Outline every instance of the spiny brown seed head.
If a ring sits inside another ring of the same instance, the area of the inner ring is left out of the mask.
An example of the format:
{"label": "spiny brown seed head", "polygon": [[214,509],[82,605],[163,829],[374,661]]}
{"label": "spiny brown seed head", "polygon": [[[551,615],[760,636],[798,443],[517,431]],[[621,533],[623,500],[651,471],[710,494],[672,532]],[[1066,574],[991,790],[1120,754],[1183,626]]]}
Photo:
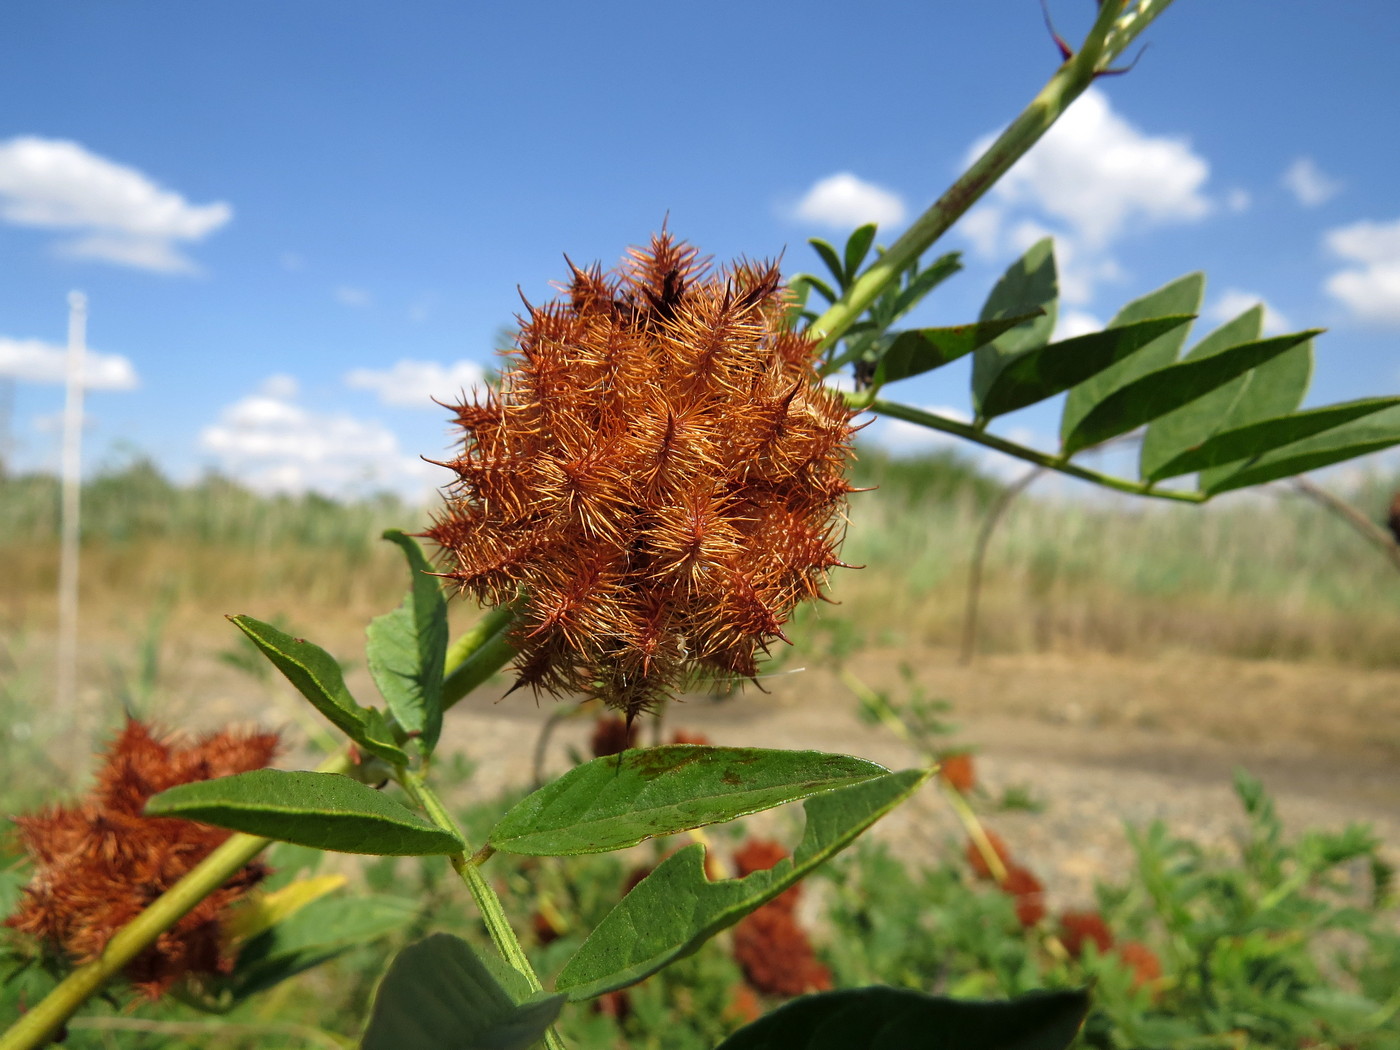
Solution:
{"label": "spiny brown seed head", "polygon": [[[277,734],[218,732],[184,748],[159,739],[143,724],[131,719],[107,752],[92,795],[77,806],[55,806],[34,815],[16,818],[20,839],[36,868],[21,905],[4,923],[58,947],[78,964],[98,957],[114,933],[185,875],[229,836],[227,831],[183,820],[142,816],[148,798],[177,784],[229,775],[266,766],[279,746]],[[184,975],[230,973],[235,960],[221,937],[221,922],[229,907],[267,874],[262,864],[250,863],[170,929],[126,968],[126,976],[152,1000]]]}
{"label": "spiny brown seed head", "polygon": [[599,697],[631,717],[679,689],[696,671],[750,677],[798,602],[821,595],[842,537],[852,413],[838,395],[822,387],[814,367],[814,342],[784,326],[785,299],[777,266],[740,262],[715,273],[694,249],[663,232],[611,274],[574,267],[564,298],[542,307],[529,306],[498,394],[453,409],[465,435],[447,505],[428,534],[450,559],[446,575],[487,605],[523,600],[516,633],[518,681],[541,692]]}

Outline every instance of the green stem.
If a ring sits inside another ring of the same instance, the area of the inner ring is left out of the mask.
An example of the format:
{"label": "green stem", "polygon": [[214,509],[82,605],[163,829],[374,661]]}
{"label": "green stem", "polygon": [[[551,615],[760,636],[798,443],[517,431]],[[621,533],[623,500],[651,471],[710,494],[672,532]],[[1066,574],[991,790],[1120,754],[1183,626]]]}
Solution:
{"label": "green stem", "polygon": [[1199,492],[1156,488],[1148,483],[1136,482],[1091,470],[1074,464],[1064,457],[1053,456],[1013,443],[972,426],[909,406],[856,395],[847,395],[848,403],[856,407],[958,436],[1022,460],[1111,489],[1135,495],[1189,503],[1204,503],[1209,497]]}
{"label": "green stem", "polygon": [[1168,6],[1171,0],[1148,0],[1140,5],[1129,24],[1115,28],[1128,0],[1102,0],[1097,17],[1078,52],[1063,63],[1021,114],[1009,125],[989,148],[879,257],[812,326],[811,333],[820,336],[819,351],[831,348],[877,298],[991,188],[1021,158],[1138,34]]}
{"label": "green stem", "polygon": [[[270,843],[271,839],[236,832],[186,875],[113,936],[98,958],[74,970],[0,1038],[0,1050],[34,1050],[47,1044],[84,1002],[112,979],[165,932],[232,877]],[[351,767],[348,756],[341,754],[322,764],[320,772],[345,773]]]}
{"label": "green stem", "polygon": [[[0,1050],[34,1050],[45,1045],[83,1003],[120,972],[146,948],[272,842],[267,838],[236,833],[111,938],[100,957],[74,970],[0,1038]],[[444,707],[450,706],[506,663],[514,653],[506,637],[515,609],[506,605],[491,612],[451,648],[446,661],[449,671],[444,684]],[[329,758],[318,771],[347,774],[353,767],[346,753]]]}
{"label": "green stem", "polygon": [[516,651],[508,636],[517,610],[514,603],[500,606],[485,615],[472,629],[461,636],[451,647],[445,661],[449,670],[444,679],[442,690],[442,704],[445,711],[496,673],[514,656]]}
{"label": "green stem", "polygon": [[[465,851],[449,856],[451,864],[470,892],[479,910],[491,939],[502,956],[527,982],[533,992],[543,991],[543,986],[506,915],[501,900],[472,859],[468,859]],[[436,825],[466,841],[461,829],[434,791],[420,775],[403,768],[399,773],[400,782],[416,803],[421,806]],[[552,1027],[545,1035],[545,1045],[552,1050],[563,1050],[563,1044]]]}

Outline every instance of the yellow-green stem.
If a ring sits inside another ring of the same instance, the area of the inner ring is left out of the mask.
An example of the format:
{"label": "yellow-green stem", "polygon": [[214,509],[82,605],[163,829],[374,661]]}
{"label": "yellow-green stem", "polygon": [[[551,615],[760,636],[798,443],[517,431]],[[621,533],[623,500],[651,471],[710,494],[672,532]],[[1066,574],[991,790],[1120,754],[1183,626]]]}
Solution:
{"label": "yellow-green stem", "polygon": [[515,649],[508,636],[516,611],[514,603],[499,607],[486,614],[472,629],[461,636],[450,648],[445,661],[448,671],[443,681],[442,704],[445,711],[502,668],[515,654]]}
{"label": "yellow-green stem", "polygon": [[944,785],[944,796],[958,817],[998,885],[1005,884],[1008,874],[1005,864],[989,838],[984,826],[962,793],[948,785]]}
{"label": "yellow-green stem", "polygon": [[[493,943],[506,961],[524,977],[533,992],[543,991],[543,986],[506,915],[501,900],[474,862],[465,851],[449,856],[450,862],[472,895]],[[433,790],[422,777],[406,769],[400,771],[400,781],[408,793],[424,810],[436,825],[466,841],[459,826]],[[552,1050],[563,1050],[563,1044],[552,1027],[546,1034],[545,1045]]]}

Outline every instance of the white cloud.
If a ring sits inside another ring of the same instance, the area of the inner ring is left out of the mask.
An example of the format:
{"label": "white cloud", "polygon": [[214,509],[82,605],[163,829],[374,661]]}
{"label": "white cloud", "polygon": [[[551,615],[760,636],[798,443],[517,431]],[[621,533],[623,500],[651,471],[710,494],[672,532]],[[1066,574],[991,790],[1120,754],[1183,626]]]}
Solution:
{"label": "white cloud", "polygon": [[892,191],[861,179],[849,172],[841,172],[818,180],[796,205],[795,214],[800,219],[846,230],[868,223],[875,223],[883,228],[901,223],[907,213],[902,197]]}
{"label": "white cloud", "polygon": [[293,376],[283,373],[276,373],[266,378],[258,388],[258,395],[278,400],[292,400],[297,397],[300,386],[299,381]]}
{"label": "white cloud", "polygon": [[392,489],[414,499],[421,498],[442,481],[442,470],[401,452],[398,437],[382,423],[345,414],[318,413],[295,402],[295,380],[279,374],[266,380],[257,393],[226,406],[216,422],[200,432],[199,445],[218,460],[221,467],[247,484],[264,491],[317,491],[336,496],[378,489]]}
{"label": "white cloud", "polygon": [[[1061,119],[994,187],[985,203],[959,227],[980,256],[998,259],[1021,244],[1028,228],[1054,233],[1064,298],[1072,302],[1090,302],[1096,283],[1122,275],[1111,249],[1122,237],[1151,227],[1200,221],[1216,208],[1202,190],[1209,177],[1209,165],[1184,138],[1148,135],[1114,112],[1104,92],[1090,88],[1069,109]],[[989,135],[975,143],[965,159],[970,163],[990,146],[995,136]],[[1248,206],[1237,193],[1227,203],[1234,207]]]}
{"label": "white cloud", "polygon": [[362,288],[350,286],[340,286],[335,288],[333,294],[337,301],[346,306],[354,308],[364,308],[370,306],[373,301],[373,295],[367,290]]}
{"label": "white cloud", "polygon": [[1105,327],[1105,323],[1093,314],[1079,310],[1067,310],[1058,314],[1053,340],[1058,341],[1100,331]]}
{"label": "white cloud", "polygon": [[1314,207],[1322,204],[1334,197],[1342,188],[1342,183],[1323,172],[1311,157],[1302,156],[1295,159],[1285,171],[1281,178],[1282,184],[1293,193],[1300,204],[1306,207]]}
{"label": "white cloud", "polygon": [[1264,305],[1263,332],[1268,335],[1280,334],[1293,330],[1292,322],[1263,297],[1254,293],[1235,288],[1227,288],[1203,313],[1207,319],[1220,323],[1224,323],[1233,319],[1256,305]]}
{"label": "white cloud", "polygon": [[[37,339],[18,339],[0,336],[0,375],[26,382],[61,384],[66,383],[68,351],[66,347],[47,343]],[[83,385],[90,390],[131,390],[140,384],[133,363],[123,355],[103,353],[88,348],[84,356]]]}
{"label": "white cloud", "polygon": [[198,267],[178,250],[180,242],[198,242],[230,221],[233,208],[223,201],[194,206],[179,194],[162,187],[140,171],[92,153],[77,142],[26,136],[0,141],[0,220],[19,226],[83,231],[81,236],[57,245],[61,254],[163,272],[194,272]]}
{"label": "white cloud", "polygon": [[372,390],[385,405],[436,410],[433,399],[450,402],[472,388],[484,385],[484,371],[478,363],[462,359],[449,365],[426,361],[401,360],[385,371],[355,369],[345,376],[345,384],[352,388]]}
{"label": "white cloud", "polygon": [[1325,244],[1329,251],[1352,265],[1333,274],[1325,283],[1326,291],[1344,304],[1362,321],[1389,326],[1400,326],[1400,219],[1387,223],[1364,221],[1331,230],[1325,235]]}

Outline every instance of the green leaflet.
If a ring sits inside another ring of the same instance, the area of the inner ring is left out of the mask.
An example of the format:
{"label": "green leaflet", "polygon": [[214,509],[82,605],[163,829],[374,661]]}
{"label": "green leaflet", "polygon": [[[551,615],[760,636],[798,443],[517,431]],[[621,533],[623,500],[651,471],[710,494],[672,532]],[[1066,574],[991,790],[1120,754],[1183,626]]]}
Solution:
{"label": "green leaflet", "polygon": [[326,850],[359,854],[405,856],[447,854],[463,851],[464,843],[378,791],[341,774],[261,769],[225,777],[179,785],[154,796],[146,805],[145,814],[194,820],[237,831]]}
{"label": "green leaflet", "polygon": [[575,1002],[631,985],[697,949],[703,942],[766,901],[778,895],[850,843],[870,825],[910,795],[932,774],[927,770],[907,770],[810,798],[804,804],[807,827],[794,855],[769,870],[755,872],[741,879],[710,882],[703,871],[703,846],[691,845],[667,858],[605,917],[560,973],[555,987]]}
{"label": "green leaflet", "polygon": [[1083,991],[1035,991],[1005,1002],[979,1002],[942,998],[907,989],[878,986],[803,996],[732,1034],[716,1050],[920,1050],[1063,1050],[1074,1041],[1089,1007],[1089,996]]}
{"label": "green leaflet", "polygon": [[1393,406],[1263,454],[1216,481],[1207,490],[1211,495],[1288,477],[1400,444],[1400,406]]}
{"label": "green leaflet", "polygon": [[311,902],[283,921],[246,941],[240,948],[231,981],[235,997],[245,998],[319,965],[352,948],[393,932],[407,925],[420,914],[421,904],[411,899],[374,895],[361,897],[328,897]]}
{"label": "green leaflet", "polygon": [[1058,282],[1052,240],[1047,237],[1036,243],[1006,271],[993,289],[980,312],[979,321],[994,321],[1017,316],[1036,315],[1034,320],[1016,327],[975,351],[972,373],[972,401],[975,415],[983,416],[983,398],[1007,364],[1023,353],[1047,344],[1054,329],[1058,308]]}
{"label": "green leaflet", "polygon": [[1040,316],[1038,312],[995,320],[954,326],[913,329],[898,333],[889,347],[880,358],[872,385],[876,387],[937,369],[991,342],[1009,330]]}
{"label": "green leaflet", "polygon": [[523,799],[502,817],[490,834],[488,842],[498,850],[529,855],[566,855],[600,852],[632,846],[646,838],[670,834],[729,820],[826,791],[886,775],[888,769],[854,757],[817,752],[679,745],[630,750],[580,765]]}
{"label": "green leaflet", "polygon": [[445,934],[434,934],[402,950],[392,963],[377,991],[369,1024],[360,1045],[363,1050],[525,1050],[540,1041],[566,1002],[563,995],[516,998],[463,939]]}
{"label": "green leaflet", "polygon": [[1070,389],[1137,354],[1179,328],[1184,332],[1194,318],[1190,315],[1160,317],[1127,323],[1026,351],[1006,364],[985,393],[980,408],[981,418],[986,419],[1022,408]]}
{"label": "green leaflet", "polygon": [[[1139,475],[1147,479],[1157,467],[1182,450],[1202,442],[1218,429],[1254,376],[1248,373],[1222,386],[1216,390],[1152,422],[1145,433],[1140,453]],[[1263,307],[1255,306],[1210,332],[1182,358],[1188,361],[1210,356],[1241,344],[1257,341],[1262,335]]]}
{"label": "green leaflet", "polygon": [[[1297,410],[1307,392],[1313,367],[1312,344],[1307,343],[1276,359],[1247,376],[1247,383],[1226,414],[1222,416],[1216,428],[1218,432],[1289,414]],[[1201,472],[1198,481],[1199,490],[1206,491],[1215,483],[1244,464],[1240,463],[1213,467]]]}
{"label": "green leaflet", "polygon": [[1149,421],[1186,405],[1310,340],[1316,330],[1233,346],[1211,355],[1180,361],[1142,376],[1124,385],[1094,406],[1064,438],[1064,454],[1069,455],[1127,432]]}
{"label": "green leaflet", "polygon": [[808,243],[817,253],[833,276],[843,293],[847,283],[843,261],[831,244],[820,238],[809,238]]}
{"label": "green leaflet", "polygon": [[[1072,389],[1066,399],[1061,424],[1062,441],[1073,431],[1081,419],[1100,402],[1116,390],[1142,375],[1170,364],[1176,360],[1189,334],[1189,328],[1185,326],[1169,332],[1131,356],[1103,370]],[[1182,277],[1125,305],[1110,322],[1109,327],[1113,328],[1148,319],[1176,315],[1199,315],[1205,287],[1205,275],[1197,272]]]}
{"label": "green leaflet", "polygon": [[843,288],[853,283],[874,241],[877,228],[875,224],[865,224],[853,231],[846,243],[843,255]]}
{"label": "green leaflet", "polygon": [[375,618],[367,628],[367,664],[391,714],[405,731],[416,736],[424,756],[431,755],[440,734],[442,721],[442,687],[448,635],[446,599],[417,542],[398,530],[387,530],[383,537],[403,548],[412,576],[411,590],[397,610]]}
{"label": "green leaflet", "polygon": [[1385,409],[1400,405],[1400,396],[1359,400],[1320,407],[1254,423],[1220,432],[1163,463],[1148,480],[1156,481],[1248,459]]}
{"label": "green leaflet", "polygon": [[354,742],[368,752],[392,764],[407,764],[408,757],[397,744],[382,714],[377,709],[361,707],[347,690],[339,664],[324,650],[310,642],[292,637],[267,624],[245,615],[228,617],[315,707]]}

